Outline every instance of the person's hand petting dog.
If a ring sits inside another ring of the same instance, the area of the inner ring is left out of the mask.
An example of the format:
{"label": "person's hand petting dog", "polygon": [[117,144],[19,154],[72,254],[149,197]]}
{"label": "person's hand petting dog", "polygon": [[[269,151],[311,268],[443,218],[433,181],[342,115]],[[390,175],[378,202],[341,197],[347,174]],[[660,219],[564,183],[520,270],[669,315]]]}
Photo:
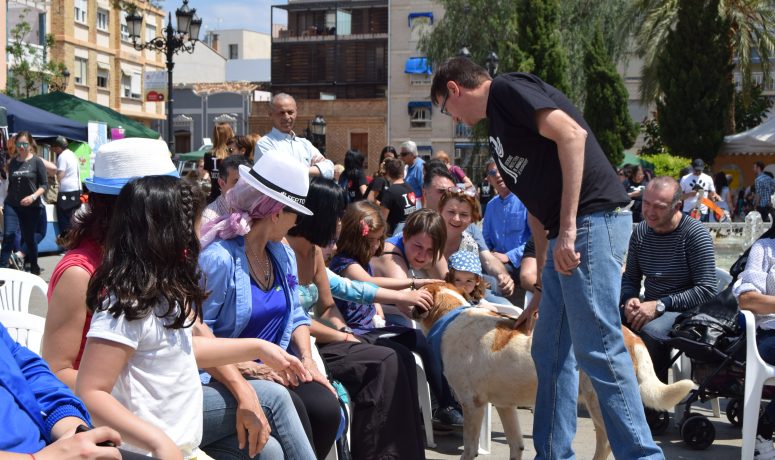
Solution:
{"label": "person's hand petting dog", "polygon": [[538,317],[538,308],[540,303],[541,293],[540,291],[536,290],[533,295],[531,300],[517,319],[514,325],[513,329],[519,329],[524,325],[526,335],[531,335],[535,326],[535,323]]}

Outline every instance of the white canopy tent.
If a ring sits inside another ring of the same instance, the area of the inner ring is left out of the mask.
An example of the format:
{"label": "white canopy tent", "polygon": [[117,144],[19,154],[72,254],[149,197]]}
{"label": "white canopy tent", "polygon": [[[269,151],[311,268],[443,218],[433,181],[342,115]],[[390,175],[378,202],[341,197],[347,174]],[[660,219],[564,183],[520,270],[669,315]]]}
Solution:
{"label": "white canopy tent", "polygon": [[775,154],[775,116],[767,120],[763,123],[747,131],[724,137],[724,141],[720,149],[720,154]]}

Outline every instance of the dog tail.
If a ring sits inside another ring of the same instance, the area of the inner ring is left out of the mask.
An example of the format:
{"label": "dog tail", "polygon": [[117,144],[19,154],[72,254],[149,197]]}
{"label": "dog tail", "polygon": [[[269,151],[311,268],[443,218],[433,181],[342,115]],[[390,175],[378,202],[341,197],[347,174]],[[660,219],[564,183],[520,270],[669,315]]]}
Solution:
{"label": "dog tail", "polygon": [[686,397],[689,392],[694,388],[694,383],[690,380],[682,380],[667,385],[661,382],[657,377],[654,371],[653,364],[645,345],[640,343],[633,346],[633,351],[641,397],[644,405],[649,408],[657,410],[669,410]]}

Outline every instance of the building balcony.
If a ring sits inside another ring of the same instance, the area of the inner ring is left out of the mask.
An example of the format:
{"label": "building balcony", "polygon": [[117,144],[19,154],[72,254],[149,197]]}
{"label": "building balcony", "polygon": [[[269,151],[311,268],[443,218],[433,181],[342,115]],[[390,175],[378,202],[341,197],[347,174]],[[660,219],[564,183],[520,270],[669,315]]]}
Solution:
{"label": "building balcony", "polygon": [[[47,61],[44,47],[41,45],[25,42],[21,42],[24,55],[19,59],[18,59],[10,53],[6,51],[7,63],[8,67],[11,68],[23,62],[27,62],[31,64],[32,70],[42,70],[39,66]],[[13,46],[17,43],[9,39],[8,46]]]}
{"label": "building balcony", "polygon": [[294,35],[293,32],[287,29],[280,29],[272,38],[273,43],[289,43],[312,42],[322,42],[338,40],[388,40],[388,33],[374,33],[356,34],[340,35],[307,31]]}

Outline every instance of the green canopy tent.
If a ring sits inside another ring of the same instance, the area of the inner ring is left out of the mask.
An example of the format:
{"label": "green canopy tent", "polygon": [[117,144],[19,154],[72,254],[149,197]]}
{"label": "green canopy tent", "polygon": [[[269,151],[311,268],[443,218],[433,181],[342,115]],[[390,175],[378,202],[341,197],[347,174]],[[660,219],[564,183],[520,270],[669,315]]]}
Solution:
{"label": "green canopy tent", "polygon": [[631,151],[625,151],[624,157],[618,166],[621,167],[626,164],[639,165],[644,166],[642,167],[647,168],[654,169],[654,164],[645,160],[635,153]]}
{"label": "green canopy tent", "polygon": [[75,121],[86,123],[90,121],[103,122],[107,124],[109,129],[121,127],[125,130],[125,137],[134,137],[160,139],[160,134],[156,131],[145,126],[141,123],[123,115],[118,112],[100,104],[94,103],[63,92],[53,92],[24,99],[25,103]]}

